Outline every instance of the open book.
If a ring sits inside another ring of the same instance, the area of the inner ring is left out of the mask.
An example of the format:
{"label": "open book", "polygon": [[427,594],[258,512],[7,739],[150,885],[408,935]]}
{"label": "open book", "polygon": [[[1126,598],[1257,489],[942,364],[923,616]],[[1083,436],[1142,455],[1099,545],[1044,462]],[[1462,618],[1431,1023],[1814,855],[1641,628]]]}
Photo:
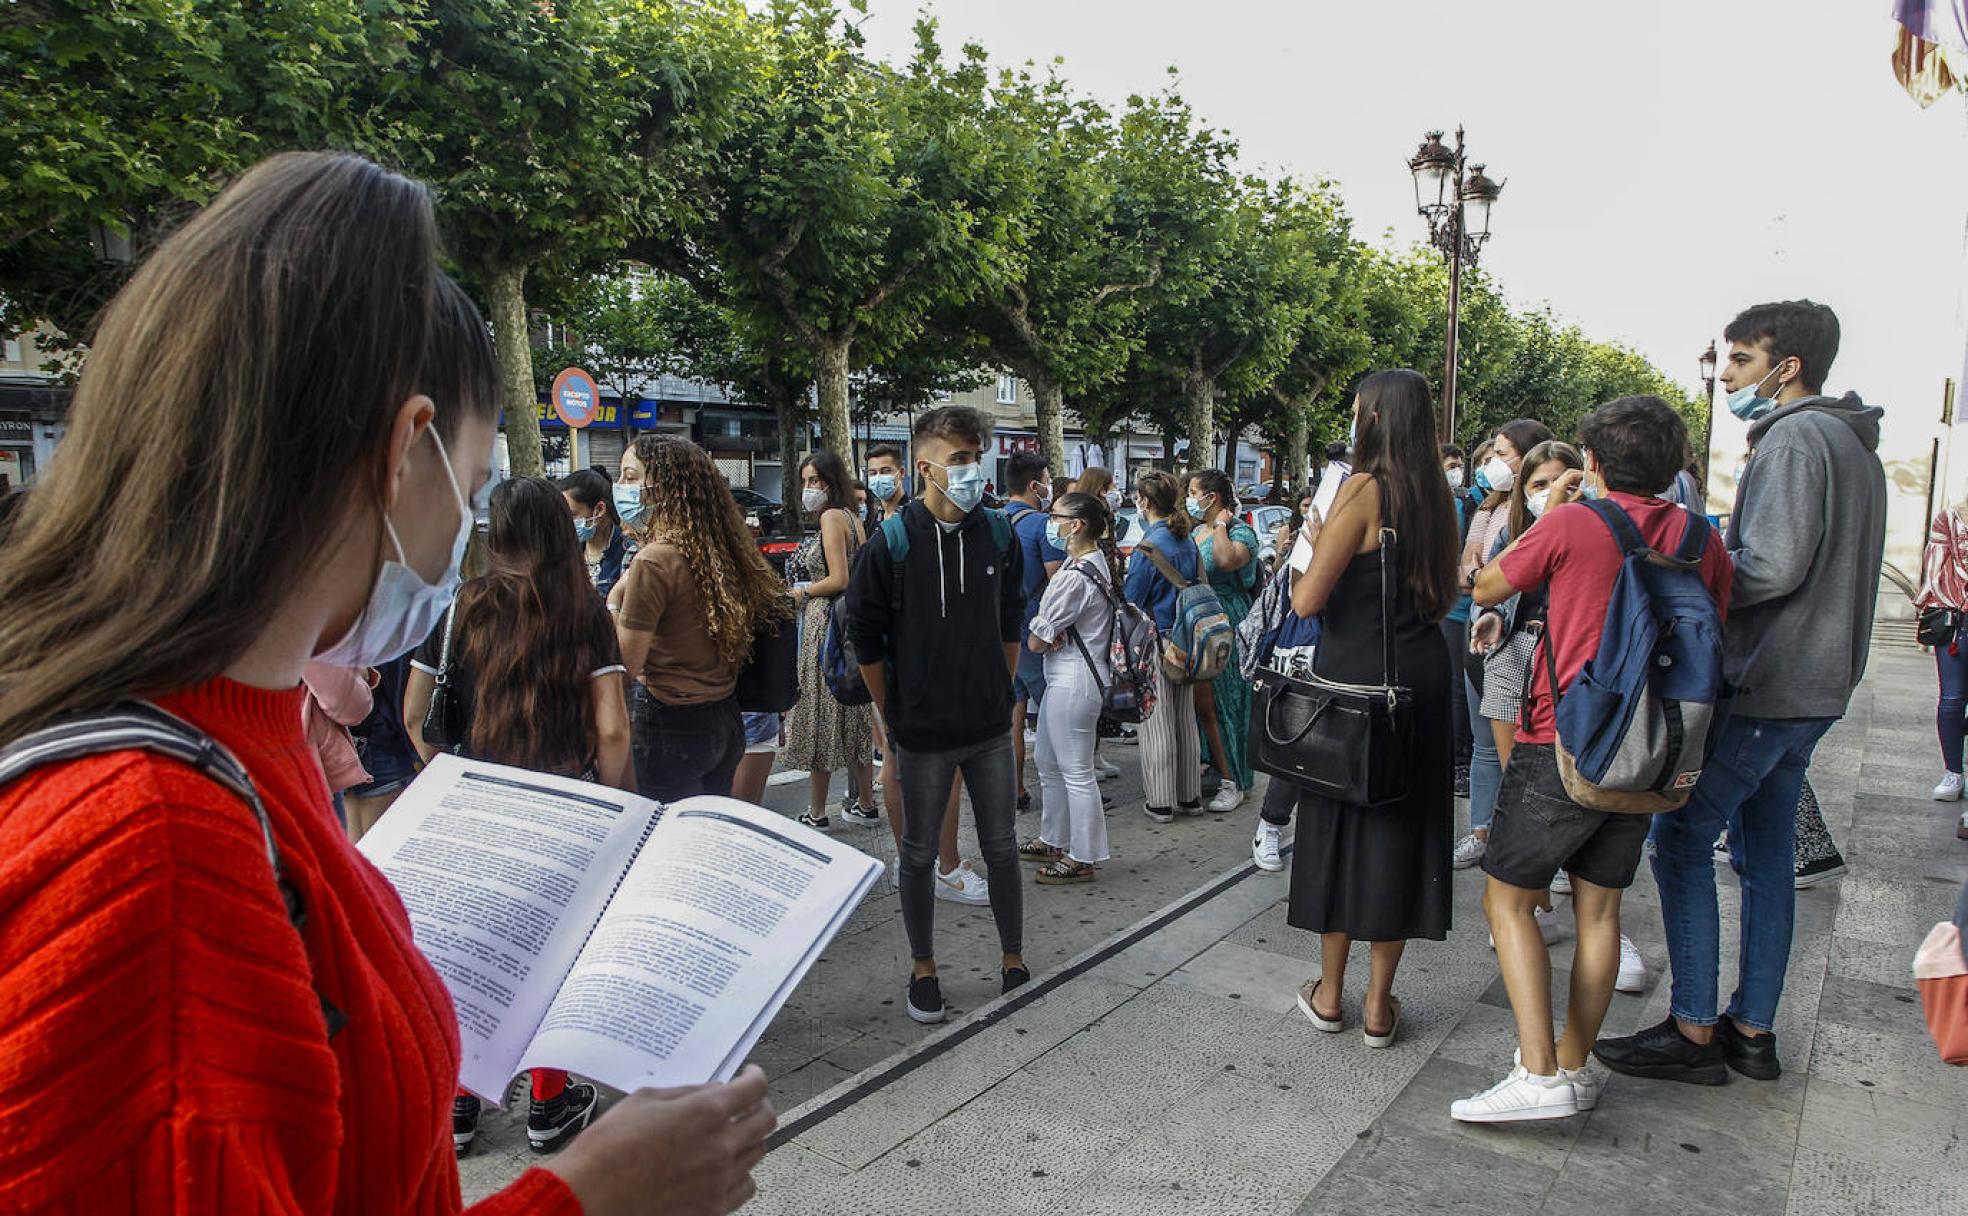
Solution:
{"label": "open book", "polygon": [[418,945],[445,981],[456,1008],[463,1046],[462,1087],[497,1104],[517,1072],[537,1066],[569,1070],[624,1090],[725,1080],[735,1074],[767,1026],[881,872],[877,860],[766,810],[727,798],[702,796],[664,806],[613,788],[441,755],[409,787],[358,847],[394,884],[408,910]]}

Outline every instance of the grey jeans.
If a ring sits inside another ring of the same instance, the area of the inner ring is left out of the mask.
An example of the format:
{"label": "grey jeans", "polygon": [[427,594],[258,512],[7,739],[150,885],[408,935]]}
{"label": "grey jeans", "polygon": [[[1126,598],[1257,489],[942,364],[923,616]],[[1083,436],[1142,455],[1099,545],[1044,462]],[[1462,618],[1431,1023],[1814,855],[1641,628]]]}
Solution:
{"label": "grey jeans", "polygon": [[901,910],[913,958],[926,959],[934,957],[934,868],[943,818],[947,809],[954,775],[960,772],[971,801],[980,850],[987,867],[992,910],[1004,954],[1022,954],[1022,881],[1015,834],[1016,781],[1010,735],[1004,732],[971,747],[939,751],[904,750],[890,737],[893,762],[898,763],[904,820],[899,877]]}

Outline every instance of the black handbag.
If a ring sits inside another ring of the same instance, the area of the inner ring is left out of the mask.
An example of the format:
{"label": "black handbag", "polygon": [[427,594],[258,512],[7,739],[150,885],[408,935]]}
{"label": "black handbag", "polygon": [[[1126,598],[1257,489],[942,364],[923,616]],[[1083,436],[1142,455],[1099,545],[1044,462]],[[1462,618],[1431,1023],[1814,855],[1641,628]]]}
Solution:
{"label": "black handbag", "polygon": [[1921,609],[1917,617],[1916,640],[1922,646],[1934,647],[1947,646],[1956,639],[1960,626],[1962,614],[1958,609],[1937,605]]}
{"label": "black handbag", "polygon": [[434,678],[434,686],[420,732],[423,743],[440,751],[451,752],[464,744],[465,727],[461,720],[460,707],[450,680],[450,656],[455,609],[447,610],[438,670]]}
{"label": "black handbag", "polygon": [[1253,684],[1253,728],[1249,734],[1249,759],[1253,768],[1295,782],[1309,792],[1342,803],[1372,808],[1399,801],[1408,795],[1410,776],[1403,759],[1404,737],[1412,722],[1412,691],[1400,684],[1392,624],[1393,530],[1383,527],[1380,532],[1383,683],[1376,685],[1347,684],[1317,677],[1297,678],[1267,666],[1260,668]]}
{"label": "black handbag", "polygon": [[798,675],[799,629],[797,616],[761,622],[755,630],[752,653],[737,673],[734,694],[740,711],[746,713],[782,713],[790,711],[797,703],[800,695]]}

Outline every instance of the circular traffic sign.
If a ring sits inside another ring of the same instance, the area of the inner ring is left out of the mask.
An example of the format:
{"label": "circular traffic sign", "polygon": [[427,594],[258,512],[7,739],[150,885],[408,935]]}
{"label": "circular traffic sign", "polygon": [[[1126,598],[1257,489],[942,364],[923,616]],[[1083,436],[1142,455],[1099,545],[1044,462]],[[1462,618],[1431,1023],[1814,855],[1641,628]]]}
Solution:
{"label": "circular traffic sign", "polygon": [[550,400],[558,417],[570,428],[584,428],[594,420],[600,410],[600,394],[597,384],[589,373],[577,367],[570,367],[557,374],[550,391]]}

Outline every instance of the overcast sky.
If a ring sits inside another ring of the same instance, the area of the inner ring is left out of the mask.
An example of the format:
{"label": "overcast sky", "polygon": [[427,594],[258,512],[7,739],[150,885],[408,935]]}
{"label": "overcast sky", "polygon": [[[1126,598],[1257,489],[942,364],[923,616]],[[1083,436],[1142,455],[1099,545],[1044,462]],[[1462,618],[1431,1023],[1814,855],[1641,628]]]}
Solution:
{"label": "overcast sky", "polygon": [[1955,95],[1922,112],[1892,78],[1889,60],[1895,31],[1888,0],[1652,0],[1636,3],[1533,3],[1528,0],[1354,0],[872,0],[864,29],[877,56],[904,60],[919,10],[938,16],[947,49],[975,39],[1004,64],[1063,56],[1065,77],[1110,105],[1161,86],[1171,64],[1198,115],[1238,137],[1247,169],[1336,179],[1361,235],[1377,242],[1388,228],[1403,244],[1422,234],[1405,161],[1428,129],[1466,125],[1471,155],[1506,183],[1484,261],[1517,305],[1549,304],[1595,337],[1630,343],[1681,382],[1697,385],[1699,352],[1745,304],[1807,295],[1836,309],[1845,340],[1829,389],[1855,388],[1888,411],[1888,456],[1925,459],[1946,378],[1963,373],[1964,220],[1968,220],[1968,107]]}

